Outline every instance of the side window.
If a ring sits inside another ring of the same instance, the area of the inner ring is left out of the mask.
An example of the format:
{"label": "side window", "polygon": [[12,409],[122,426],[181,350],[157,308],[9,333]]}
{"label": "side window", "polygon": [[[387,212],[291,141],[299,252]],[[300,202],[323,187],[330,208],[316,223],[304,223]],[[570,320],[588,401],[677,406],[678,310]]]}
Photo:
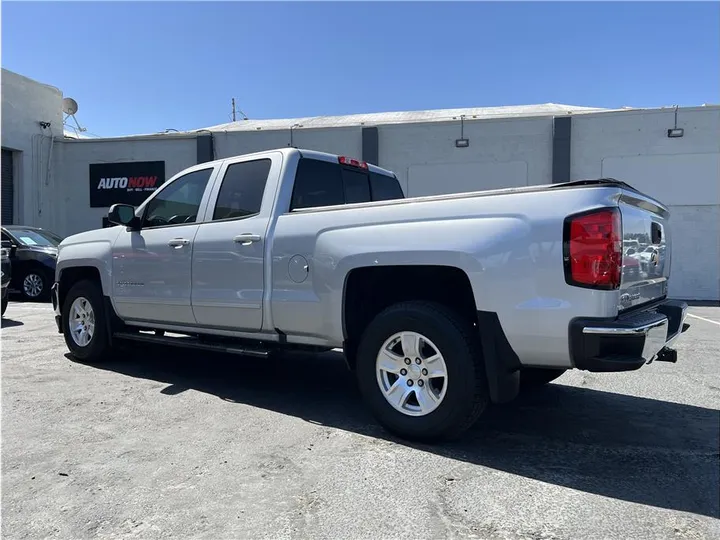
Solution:
{"label": "side window", "polygon": [[404,199],[404,194],[396,177],[370,172],[370,183],[372,194],[372,201],[378,201]]}
{"label": "side window", "polygon": [[305,158],[301,158],[297,168],[290,210],[324,206],[341,205],[345,203],[345,199],[339,165],[329,162]]}
{"label": "side window", "polygon": [[209,168],[189,173],[175,180],[161,190],[156,197],[149,202],[144,212],[143,228],[156,227],[188,223],[195,223],[200,204],[213,169]]}
{"label": "side window", "polygon": [[221,185],[213,215],[213,220],[240,218],[259,213],[266,184],[271,165],[271,159],[263,159],[229,165]]}
{"label": "side window", "polygon": [[371,200],[370,193],[370,188],[368,180],[368,175],[366,171],[342,168],[342,175],[345,199],[345,204],[368,202]]}

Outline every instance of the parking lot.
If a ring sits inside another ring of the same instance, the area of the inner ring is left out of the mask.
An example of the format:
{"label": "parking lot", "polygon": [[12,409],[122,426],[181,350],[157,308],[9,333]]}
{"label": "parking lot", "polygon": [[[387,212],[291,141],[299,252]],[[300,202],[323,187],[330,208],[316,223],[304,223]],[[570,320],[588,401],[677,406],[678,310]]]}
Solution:
{"label": "parking lot", "polygon": [[544,389],[491,411],[460,441],[438,446],[412,445],[392,438],[374,423],[361,402],[352,377],[337,354],[293,356],[267,361],[139,347],[128,348],[121,358],[99,365],[84,365],[69,358],[62,336],[56,333],[50,305],[10,303],[2,329],[2,533],[4,538],[273,538],[412,538],[551,539],[610,538],[695,539],[720,537],[719,501],[720,377],[720,307],[691,307],[691,329],[678,343],[678,364],[656,363],[628,374],[569,373]]}

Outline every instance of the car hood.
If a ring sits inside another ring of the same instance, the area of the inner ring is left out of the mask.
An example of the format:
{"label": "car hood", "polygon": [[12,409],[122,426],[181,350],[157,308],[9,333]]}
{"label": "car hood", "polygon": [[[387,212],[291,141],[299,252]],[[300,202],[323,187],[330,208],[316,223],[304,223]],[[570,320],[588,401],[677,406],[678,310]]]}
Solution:
{"label": "car hood", "polygon": [[44,246],[30,246],[24,246],[23,245],[24,249],[38,253],[44,253],[50,255],[57,255],[58,251],[58,247]]}
{"label": "car hood", "polygon": [[113,242],[123,228],[122,226],[117,226],[92,230],[76,234],[69,236],[62,241],[59,247],[60,250],[71,245],[98,242]]}

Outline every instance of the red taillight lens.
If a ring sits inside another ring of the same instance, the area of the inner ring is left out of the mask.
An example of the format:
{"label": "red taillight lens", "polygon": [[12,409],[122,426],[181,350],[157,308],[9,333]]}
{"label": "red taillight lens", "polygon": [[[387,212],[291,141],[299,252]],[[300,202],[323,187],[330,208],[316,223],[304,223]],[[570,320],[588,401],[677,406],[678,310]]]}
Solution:
{"label": "red taillight lens", "polygon": [[618,209],[605,209],[570,218],[566,231],[565,247],[566,275],[570,284],[603,289],[616,289],[620,286],[622,262],[622,229],[621,216]]}
{"label": "red taillight lens", "polygon": [[342,164],[360,168],[367,169],[368,167],[366,162],[344,156],[339,156],[338,159],[339,163]]}

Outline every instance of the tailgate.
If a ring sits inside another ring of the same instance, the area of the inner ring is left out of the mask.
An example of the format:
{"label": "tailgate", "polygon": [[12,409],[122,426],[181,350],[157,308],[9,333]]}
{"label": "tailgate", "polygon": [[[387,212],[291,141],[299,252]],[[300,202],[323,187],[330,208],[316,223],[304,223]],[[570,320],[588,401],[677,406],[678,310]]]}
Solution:
{"label": "tailgate", "polygon": [[668,210],[659,202],[649,197],[634,191],[623,189],[619,202],[622,218],[623,240],[623,253],[619,308],[623,310],[665,297],[667,293],[667,283],[670,271],[671,255],[671,241]]}

